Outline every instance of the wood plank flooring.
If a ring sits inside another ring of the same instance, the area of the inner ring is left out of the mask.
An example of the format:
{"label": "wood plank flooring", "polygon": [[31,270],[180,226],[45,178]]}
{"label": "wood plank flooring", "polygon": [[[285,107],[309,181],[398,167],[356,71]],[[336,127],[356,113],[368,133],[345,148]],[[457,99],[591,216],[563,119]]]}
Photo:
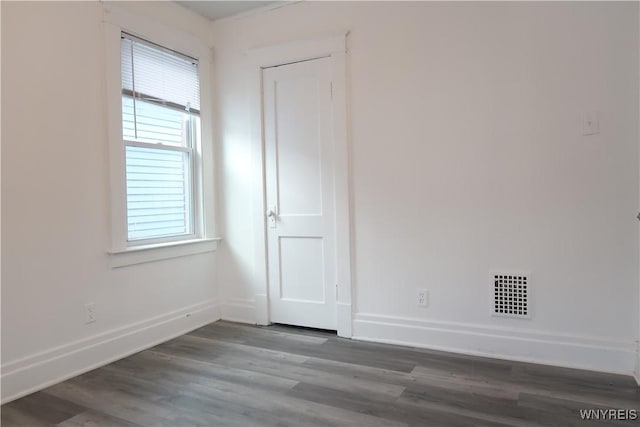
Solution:
{"label": "wood plank flooring", "polygon": [[640,411],[640,390],[631,377],[611,375],[459,355],[419,349],[347,340],[330,333],[283,326],[258,327],[225,322],[216,322],[173,340],[2,406],[1,419],[3,427],[74,426],[161,426],[174,427],[207,426],[455,426],[639,426],[640,420],[581,421],[579,409],[623,409]]}

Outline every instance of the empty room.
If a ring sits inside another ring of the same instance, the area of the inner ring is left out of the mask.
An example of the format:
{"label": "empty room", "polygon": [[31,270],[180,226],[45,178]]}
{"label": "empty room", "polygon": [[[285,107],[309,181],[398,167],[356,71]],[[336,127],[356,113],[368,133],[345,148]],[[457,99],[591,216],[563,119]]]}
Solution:
{"label": "empty room", "polygon": [[221,1],[4,1],[0,1],[1,77],[1,335],[0,418],[2,427],[381,426],[639,426],[640,418],[640,2]]}

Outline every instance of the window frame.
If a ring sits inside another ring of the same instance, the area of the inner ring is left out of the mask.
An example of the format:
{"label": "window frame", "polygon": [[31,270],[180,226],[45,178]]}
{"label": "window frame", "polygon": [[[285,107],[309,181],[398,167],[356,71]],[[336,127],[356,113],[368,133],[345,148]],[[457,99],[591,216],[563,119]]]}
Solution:
{"label": "window frame", "polygon": [[[216,237],[213,216],[213,166],[212,111],[211,88],[211,61],[210,50],[202,40],[191,34],[172,29],[143,17],[135,15],[113,4],[104,4],[104,25],[106,60],[106,101],[109,156],[111,219],[111,246],[108,250],[112,261],[112,267],[116,267],[211,251],[215,250],[220,239]],[[122,113],[121,62],[120,54],[121,36],[123,32],[173,51],[178,52],[198,60],[198,76],[201,94],[199,116],[200,126],[195,126],[198,134],[193,143],[190,165],[192,178],[191,191],[193,210],[193,234],[128,241],[125,152],[126,146],[123,136]]]}

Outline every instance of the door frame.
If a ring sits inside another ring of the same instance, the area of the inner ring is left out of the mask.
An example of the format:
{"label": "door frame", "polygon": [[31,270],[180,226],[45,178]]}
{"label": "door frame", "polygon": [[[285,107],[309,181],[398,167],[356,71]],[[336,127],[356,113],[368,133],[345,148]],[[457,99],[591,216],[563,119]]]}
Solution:
{"label": "door frame", "polygon": [[346,82],[346,43],[348,31],[322,37],[300,40],[247,50],[247,54],[252,70],[250,93],[252,97],[251,129],[252,151],[252,164],[256,165],[252,182],[252,224],[256,238],[254,258],[255,266],[253,281],[254,305],[256,323],[262,325],[269,324],[267,225],[265,214],[266,210],[265,147],[263,119],[263,87],[262,70],[270,67],[326,57],[330,59],[330,65],[332,85],[332,107],[331,117],[333,126],[335,219],[337,296],[336,301],[336,320],[338,336],[352,337],[352,272],[350,185]]}

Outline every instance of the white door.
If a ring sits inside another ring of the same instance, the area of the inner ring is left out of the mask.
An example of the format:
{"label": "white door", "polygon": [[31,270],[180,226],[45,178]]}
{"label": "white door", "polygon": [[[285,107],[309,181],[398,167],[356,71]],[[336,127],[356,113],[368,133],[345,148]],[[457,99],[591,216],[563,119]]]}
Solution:
{"label": "white door", "polygon": [[329,57],[263,69],[263,104],[264,118],[268,264],[270,322],[336,330],[336,303],[335,216],[333,161],[333,138],[331,118],[331,87]]}

